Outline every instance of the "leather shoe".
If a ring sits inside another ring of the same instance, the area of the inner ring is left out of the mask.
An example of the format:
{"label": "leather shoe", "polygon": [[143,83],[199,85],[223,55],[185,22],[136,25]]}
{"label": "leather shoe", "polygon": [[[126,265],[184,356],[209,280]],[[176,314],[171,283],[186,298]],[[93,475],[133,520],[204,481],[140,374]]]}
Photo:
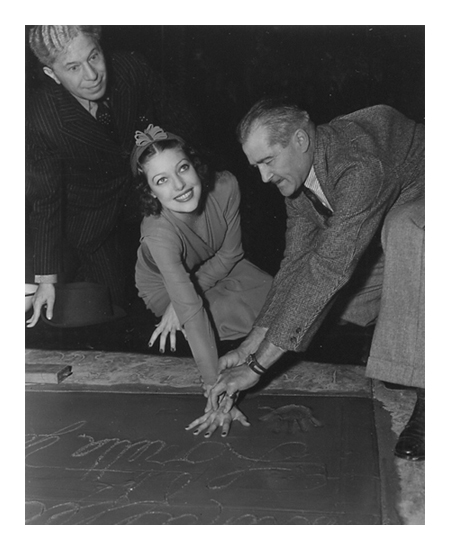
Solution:
{"label": "leather shoe", "polygon": [[425,394],[423,389],[417,389],[417,401],[411,417],[406,426],[400,435],[394,451],[395,456],[404,459],[414,461],[421,461],[425,459]]}

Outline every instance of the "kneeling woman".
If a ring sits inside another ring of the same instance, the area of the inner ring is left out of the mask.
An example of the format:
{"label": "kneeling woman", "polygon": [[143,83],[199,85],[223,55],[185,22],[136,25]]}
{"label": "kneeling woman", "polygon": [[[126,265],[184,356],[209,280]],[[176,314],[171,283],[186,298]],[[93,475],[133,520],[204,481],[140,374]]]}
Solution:
{"label": "kneeling woman", "polygon": [[[164,350],[167,337],[173,350],[175,346],[176,331],[181,331],[187,339],[194,359],[201,375],[206,397],[218,376],[218,356],[216,339],[231,340],[247,336],[265,300],[273,278],[245,259],[242,246],[239,209],[240,195],[238,183],[235,177],[227,171],[214,173],[180,137],[151,125],[143,132],[135,132],[136,144],[131,157],[132,170],[139,178],[138,184],[144,216],[141,227],[141,240],[136,267],[136,286],[148,309],[161,319],[149,341],[150,346],[160,337],[160,350]],[[207,426],[202,426],[208,437],[220,424],[223,435],[227,435],[232,419],[248,425],[244,415],[235,406],[228,415],[209,411]]]}

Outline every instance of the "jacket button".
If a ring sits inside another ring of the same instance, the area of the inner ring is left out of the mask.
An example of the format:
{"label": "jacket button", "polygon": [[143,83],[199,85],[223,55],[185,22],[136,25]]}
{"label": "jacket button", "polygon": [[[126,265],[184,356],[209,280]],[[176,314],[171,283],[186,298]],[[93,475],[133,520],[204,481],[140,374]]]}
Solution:
{"label": "jacket button", "polygon": [[296,344],[297,342],[296,338],[294,337],[293,336],[290,340],[292,344]]}
{"label": "jacket button", "polygon": [[300,327],[298,327],[295,332],[298,334],[302,331],[302,328]]}

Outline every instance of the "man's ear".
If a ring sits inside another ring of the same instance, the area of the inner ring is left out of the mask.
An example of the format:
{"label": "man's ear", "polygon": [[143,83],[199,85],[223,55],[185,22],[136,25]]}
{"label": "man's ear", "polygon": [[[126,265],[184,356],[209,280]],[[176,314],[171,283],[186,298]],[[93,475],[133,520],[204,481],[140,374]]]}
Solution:
{"label": "man's ear", "polygon": [[306,153],[308,150],[310,146],[310,138],[308,133],[304,130],[300,128],[298,129],[297,129],[294,135],[294,138],[297,145],[300,149],[302,153]]}
{"label": "man's ear", "polygon": [[46,66],[44,66],[43,69],[44,73],[51,78],[58,84],[61,84],[60,80],[58,78],[52,69]]}

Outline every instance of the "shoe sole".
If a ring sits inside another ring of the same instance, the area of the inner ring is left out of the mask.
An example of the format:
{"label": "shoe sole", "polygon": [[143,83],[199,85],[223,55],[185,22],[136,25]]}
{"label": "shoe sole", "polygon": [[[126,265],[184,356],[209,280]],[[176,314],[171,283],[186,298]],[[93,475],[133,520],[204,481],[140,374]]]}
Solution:
{"label": "shoe sole", "polygon": [[424,461],[425,459],[425,455],[416,457],[414,455],[413,457],[409,456],[404,456],[400,454],[398,454],[394,452],[394,455],[399,458],[413,462]]}

